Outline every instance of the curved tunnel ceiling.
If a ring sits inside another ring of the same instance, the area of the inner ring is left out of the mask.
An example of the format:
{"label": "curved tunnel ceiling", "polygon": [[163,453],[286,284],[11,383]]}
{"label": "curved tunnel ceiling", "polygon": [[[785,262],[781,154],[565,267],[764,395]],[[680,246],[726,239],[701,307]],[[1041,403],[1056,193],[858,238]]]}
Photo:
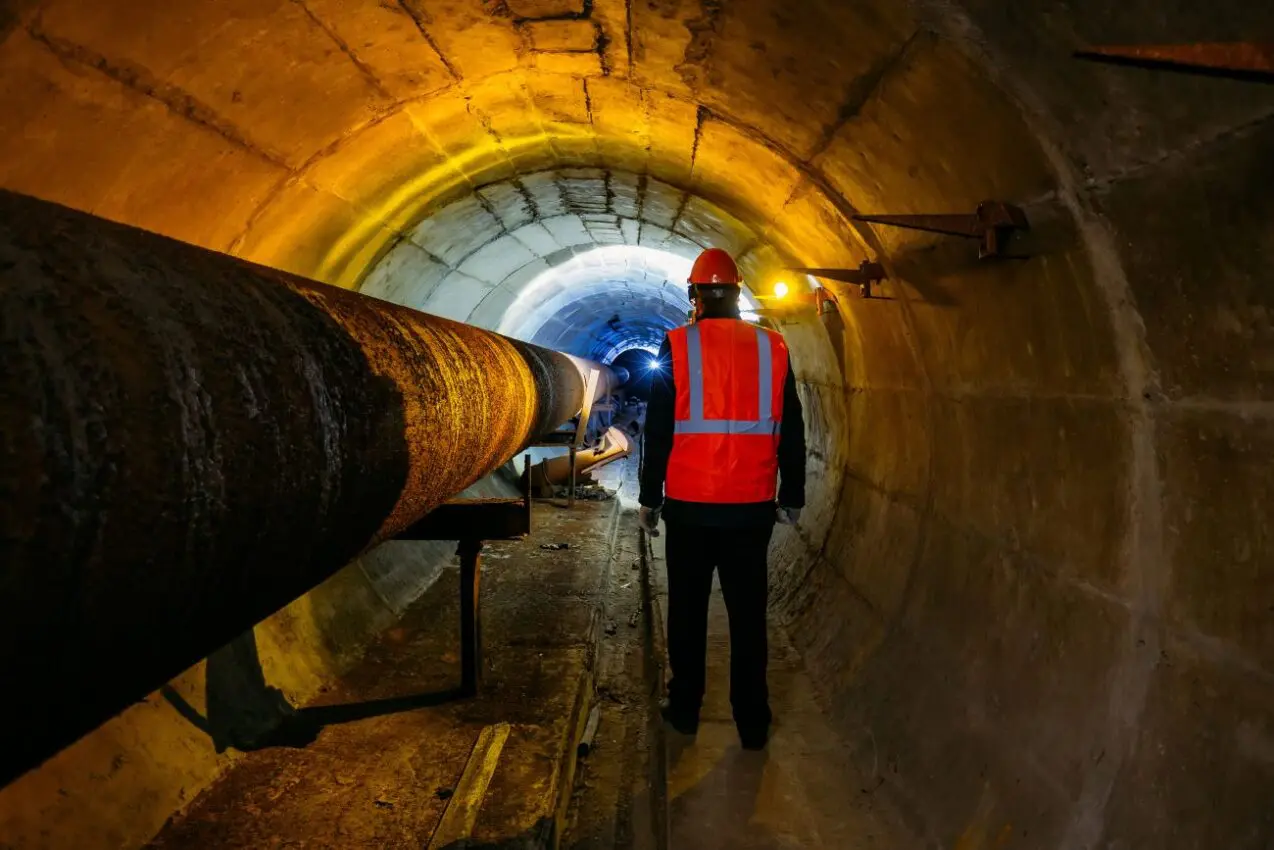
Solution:
{"label": "curved tunnel ceiling", "polygon": [[[501,323],[525,284],[594,245],[624,244],[684,252],[709,241],[744,254],[745,275],[762,281],[784,265],[849,266],[871,256],[891,272],[881,299],[863,301],[839,285],[840,313],[785,326],[807,411],[810,501],[800,528],[777,533],[773,602],[826,691],[820,697],[854,743],[888,754],[903,801],[936,844],[1029,830],[1032,846],[1238,846],[1268,821],[1274,723],[1273,550],[1268,526],[1270,309],[1266,246],[1274,207],[1250,188],[1274,180],[1274,89],[1081,65],[1069,57],[1083,42],[1232,40],[1269,27],[1268,10],[1234,0],[1198,7],[1183,2],[1031,4],[813,0],[436,0],[354,4],[337,1],[20,0],[0,8],[0,185],[291,271],[483,323]],[[1023,262],[978,263],[970,243],[853,224],[853,212],[969,212],[986,198],[1019,203],[1033,223]],[[1220,808],[1187,821],[1203,799]]]}
{"label": "curved tunnel ceiling", "polygon": [[683,322],[689,306],[684,287],[693,257],[708,245],[727,246],[743,266],[762,274],[758,260],[779,256],[761,242],[755,232],[712,203],[693,198],[648,175],[617,170],[576,168],[536,172],[490,185],[439,208],[392,246],[366,275],[359,289],[367,294],[599,360],[608,360],[627,347],[657,347],[664,332]]}
{"label": "curved tunnel ceiling", "polygon": [[689,262],[667,250],[625,246],[597,247],[541,274],[514,299],[497,329],[506,334],[608,363],[629,347],[656,351],[666,331],[684,323],[689,306],[683,282],[688,276]]}

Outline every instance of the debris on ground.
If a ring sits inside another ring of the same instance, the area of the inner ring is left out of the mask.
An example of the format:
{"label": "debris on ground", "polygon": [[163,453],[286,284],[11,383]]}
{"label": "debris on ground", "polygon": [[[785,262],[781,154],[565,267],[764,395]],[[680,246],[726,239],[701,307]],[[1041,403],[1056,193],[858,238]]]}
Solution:
{"label": "debris on ground", "polygon": [[393,809],[394,805],[392,802],[386,800],[380,799],[376,799],[374,802],[374,806],[378,808],[387,809]]}
{"label": "debris on ground", "polygon": [[543,550],[554,551],[560,551],[570,549],[570,544],[566,542],[558,542],[560,543],[541,544],[539,548]]}
{"label": "debris on ground", "polygon": [[[577,485],[576,492],[576,499],[586,501],[608,501],[616,497],[614,493],[598,485]],[[556,488],[555,494],[557,498],[569,498],[569,488]]]}
{"label": "debris on ground", "polygon": [[577,753],[578,757],[583,757],[588,755],[593,748],[593,743],[600,720],[600,705],[594,705],[589,714],[585,729],[577,748]]}
{"label": "debris on ground", "polygon": [[435,795],[439,800],[449,800],[454,794],[454,789],[449,787],[441,787],[436,790]]}
{"label": "debris on ground", "polygon": [[617,632],[617,625],[613,622],[608,622],[604,629],[606,635],[611,636],[615,635]]}
{"label": "debris on ground", "polygon": [[629,618],[628,624],[630,628],[635,628],[638,624],[642,610],[641,606],[639,605]]}

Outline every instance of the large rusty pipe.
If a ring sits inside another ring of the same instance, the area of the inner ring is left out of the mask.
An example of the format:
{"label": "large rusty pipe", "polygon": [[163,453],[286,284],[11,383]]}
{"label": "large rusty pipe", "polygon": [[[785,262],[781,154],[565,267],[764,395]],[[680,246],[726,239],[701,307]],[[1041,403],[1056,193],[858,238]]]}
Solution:
{"label": "large rusty pipe", "polygon": [[447,498],[506,462],[528,443],[576,414],[582,402],[581,364],[564,355],[19,195],[0,191],[0,679],[7,711],[0,737],[0,785],[8,782],[328,577],[362,551],[400,532]]}
{"label": "large rusty pipe", "polygon": [[[612,427],[607,430],[598,446],[580,451],[575,456],[575,475],[580,476],[629,455],[631,451],[631,441],[620,429]],[[550,485],[561,486],[569,483],[571,470],[570,454],[564,453],[544,460],[533,468],[533,481],[540,482]]]}

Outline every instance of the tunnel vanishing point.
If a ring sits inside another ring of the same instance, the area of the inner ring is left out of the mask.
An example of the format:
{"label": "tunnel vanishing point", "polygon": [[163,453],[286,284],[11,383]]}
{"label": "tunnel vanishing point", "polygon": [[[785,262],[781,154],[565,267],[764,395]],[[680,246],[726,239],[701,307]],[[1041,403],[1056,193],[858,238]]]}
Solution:
{"label": "tunnel vanishing point", "polygon": [[[933,846],[975,848],[1267,848],[1274,845],[1274,239],[1274,87],[1263,80],[1084,62],[1073,54],[1092,45],[1271,41],[1274,9],[1238,0],[986,4],[963,0],[9,0],[0,3],[0,651],[4,666],[6,780],[0,792],[0,847],[138,846],[234,760],[208,746],[129,664],[132,653],[153,659],[177,693],[197,691],[204,655],[256,622],[263,667],[293,701],[309,699],[422,591],[423,564],[444,550],[373,545],[476,480],[580,405],[564,353],[602,363],[651,347],[686,315],[678,264],[708,244],[734,252],[757,298],[791,267],[884,266],[875,297],[824,279],[835,309],[777,319],[791,349],[810,441],[809,504],[798,528],[778,531],[772,552],[772,608],[819,684],[819,702],[858,754],[889,764],[887,790]],[[986,199],[1015,204],[1031,223],[1001,258],[980,259],[972,241],[858,221],[855,215],[970,213]],[[42,723],[65,749],[32,770],[12,758]],[[107,721],[91,731],[66,720],[89,704]]]}

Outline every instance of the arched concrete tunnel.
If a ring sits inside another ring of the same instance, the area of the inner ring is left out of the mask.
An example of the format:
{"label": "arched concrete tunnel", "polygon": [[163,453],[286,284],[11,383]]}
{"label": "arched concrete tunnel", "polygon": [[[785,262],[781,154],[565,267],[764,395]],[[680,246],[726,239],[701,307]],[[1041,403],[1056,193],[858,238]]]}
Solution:
{"label": "arched concrete tunnel", "polygon": [[[599,361],[650,349],[685,316],[684,268],[701,246],[722,246],[738,256],[755,300],[782,274],[799,289],[827,285],[837,310],[781,320],[806,410],[809,503],[798,527],[778,530],[772,549],[771,608],[817,685],[813,698],[855,758],[889,765],[882,780],[922,847],[1259,848],[1274,842],[1274,564],[1270,509],[1274,200],[1274,88],[1257,81],[1085,63],[1071,54],[1090,45],[1245,41],[1274,28],[1270,9],[1242,2],[994,5],[960,0],[399,0],[395,2],[150,0],[9,0],[0,9],[0,187],[292,273]],[[0,847],[137,847],[232,764],[153,695],[0,791]],[[297,703],[313,697],[426,588],[449,550],[434,544],[385,543],[256,627],[266,677]],[[854,221],[855,214],[971,213],[985,199],[1019,205],[1032,226],[1008,245],[1020,258],[978,260],[975,242]],[[888,274],[872,299],[846,284],[790,276],[786,267],[854,267],[870,259]],[[169,684],[178,694],[198,691],[202,663]]]}

